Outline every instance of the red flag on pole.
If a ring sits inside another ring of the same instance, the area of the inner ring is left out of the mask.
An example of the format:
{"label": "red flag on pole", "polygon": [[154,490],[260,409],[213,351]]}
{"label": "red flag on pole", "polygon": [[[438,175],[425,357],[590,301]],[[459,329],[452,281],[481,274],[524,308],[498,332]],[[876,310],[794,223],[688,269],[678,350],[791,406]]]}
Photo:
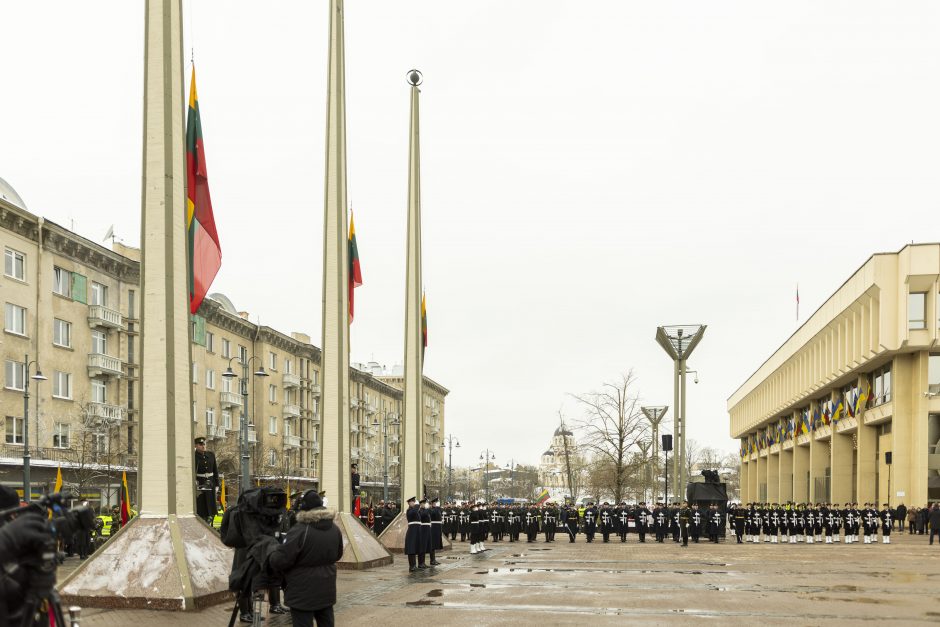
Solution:
{"label": "red flag on pole", "polygon": [[361,497],[357,496],[355,499],[354,511],[354,515],[358,518],[360,516],[361,510]]}

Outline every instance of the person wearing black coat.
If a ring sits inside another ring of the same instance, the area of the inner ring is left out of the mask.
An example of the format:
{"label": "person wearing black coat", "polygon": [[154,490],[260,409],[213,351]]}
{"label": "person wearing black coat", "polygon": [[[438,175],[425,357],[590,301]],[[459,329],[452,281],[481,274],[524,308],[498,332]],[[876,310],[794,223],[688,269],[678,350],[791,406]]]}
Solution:
{"label": "person wearing black coat", "polygon": [[416,497],[412,497],[407,500],[406,520],[407,526],[404,545],[404,552],[408,556],[409,568],[409,573],[418,570],[417,563],[417,557],[420,552],[420,534],[421,524]]}
{"label": "person wearing black coat", "polygon": [[940,540],[940,505],[935,504],[930,511],[928,516],[929,532],[930,536],[929,543],[931,546],[933,543],[934,535],[937,535]]}
{"label": "person wearing black coat", "polygon": [[418,569],[425,569],[429,566],[425,563],[426,555],[432,551],[431,525],[431,517],[428,500],[425,496],[419,503],[420,533],[419,541],[418,564]]}
{"label": "person wearing black coat", "polygon": [[336,602],[336,564],[343,556],[343,540],[341,532],[333,523],[334,512],[322,506],[322,500],[315,490],[309,490],[304,494],[302,504],[296,518],[296,524],[290,529],[284,542],[271,551],[267,559],[267,568],[283,577],[285,584],[285,599],[289,606],[294,627],[312,627],[315,619],[317,627],[327,627],[335,625],[333,607]]}
{"label": "person wearing black coat", "polygon": [[436,566],[441,564],[436,561],[436,551],[443,550],[443,512],[439,505],[439,498],[435,497],[431,502],[429,510],[431,525],[431,539],[429,552],[430,554],[430,566]]}

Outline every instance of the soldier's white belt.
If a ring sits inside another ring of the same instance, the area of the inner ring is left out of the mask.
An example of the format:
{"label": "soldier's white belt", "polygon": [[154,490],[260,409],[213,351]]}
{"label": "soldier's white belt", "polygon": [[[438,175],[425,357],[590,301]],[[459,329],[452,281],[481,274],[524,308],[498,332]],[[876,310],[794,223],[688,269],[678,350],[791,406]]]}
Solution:
{"label": "soldier's white belt", "polygon": [[418,522],[408,522],[408,525],[419,525],[422,523]]}
{"label": "soldier's white belt", "polygon": [[197,473],[196,476],[202,478],[211,478],[214,476],[213,473]]}

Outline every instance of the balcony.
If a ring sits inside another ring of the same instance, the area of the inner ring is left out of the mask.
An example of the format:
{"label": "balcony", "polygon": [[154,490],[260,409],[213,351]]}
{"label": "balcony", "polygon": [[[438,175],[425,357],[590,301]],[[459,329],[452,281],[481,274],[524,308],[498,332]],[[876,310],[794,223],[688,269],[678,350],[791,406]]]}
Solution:
{"label": "balcony", "polygon": [[315,424],[319,425],[321,420],[320,415],[318,412],[311,412],[309,418],[313,424]]}
{"label": "balcony", "polygon": [[376,413],[377,409],[376,407],[370,404],[366,404],[364,408],[367,415],[372,415]]}
{"label": "balcony", "polygon": [[388,462],[390,466],[394,465],[398,465],[400,462],[400,457],[396,455],[397,456],[389,456],[388,461]]}
{"label": "balcony", "polygon": [[282,376],[282,384],[284,388],[293,388],[300,387],[300,375],[293,373],[284,373]]}
{"label": "balcony", "polygon": [[224,392],[220,392],[220,403],[223,408],[241,407],[243,404],[242,395],[232,392]]}
{"label": "balcony", "polygon": [[126,416],[126,407],[104,403],[90,402],[86,407],[87,417],[105,421],[117,421],[124,420]]}
{"label": "balcony", "polygon": [[311,384],[309,388],[312,395],[316,397],[320,397],[321,393],[321,386],[318,384]]}
{"label": "balcony", "polygon": [[320,447],[318,442],[314,442],[309,445],[311,452],[315,454],[319,454],[320,450]]}
{"label": "balcony", "polygon": [[389,444],[395,444],[399,442],[400,438],[401,437],[397,434],[389,434],[388,439]]}
{"label": "balcony", "polygon": [[93,305],[89,307],[87,320],[91,328],[123,329],[123,324],[122,315],[118,311],[99,305]]}
{"label": "balcony", "polygon": [[283,407],[282,414],[284,418],[293,418],[300,417],[301,413],[301,409],[299,405],[293,404],[285,404]]}
{"label": "balcony", "polygon": [[90,377],[105,376],[121,377],[123,374],[122,364],[120,359],[103,354],[97,353],[91,353],[88,357],[87,368],[88,366],[88,373]]}
{"label": "balcony", "polygon": [[352,423],[350,426],[350,433],[355,434],[360,433],[360,425],[356,423]]}
{"label": "balcony", "polygon": [[430,409],[430,415],[434,417],[440,416],[439,415],[439,409],[436,407],[434,407]]}
{"label": "balcony", "polygon": [[350,400],[350,408],[354,410],[359,408],[359,399],[355,398],[356,397],[351,397]]}
{"label": "balcony", "polygon": [[292,435],[284,435],[284,448],[300,448],[300,436]]}
{"label": "balcony", "polygon": [[248,440],[249,444],[254,444],[258,442],[258,435],[256,429],[248,429]]}
{"label": "balcony", "polygon": [[360,449],[357,447],[351,447],[350,450],[350,455],[352,459],[359,459],[360,455]]}
{"label": "balcony", "polygon": [[222,439],[226,438],[227,434],[227,430],[221,425],[207,425],[207,437],[211,439]]}
{"label": "balcony", "polygon": [[428,432],[432,435],[436,435],[440,432],[440,428],[436,425],[432,425],[429,427]]}

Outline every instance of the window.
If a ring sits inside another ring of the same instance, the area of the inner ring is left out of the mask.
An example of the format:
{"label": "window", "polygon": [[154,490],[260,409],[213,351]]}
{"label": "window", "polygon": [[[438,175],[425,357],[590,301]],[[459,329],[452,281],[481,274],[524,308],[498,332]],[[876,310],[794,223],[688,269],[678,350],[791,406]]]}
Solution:
{"label": "window", "polygon": [[19,335],[26,335],[26,309],[17,305],[10,303],[6,303],[5,308],[5,330]]}
{"label": "window", "polygon": [[269,402],[273,403],[277,403],[277,389],[276,385],[271,384],[273,385],[269,385]]}
{"label": "window", "polygon": [[17,279],[21,281],[25,281],[25,254],[9,248],[5,248],[5,275]]}
{"label": "window", "polygon": [[269,355],[269,368],[272,370],[277,370],[277,356],[274,352],[270,352]]}
{"label": "window", "polygon": [[198,375],[198,365],[194,362],[191,363],[192,377],[192,384],[198,384],[199,380]]}
{"label": "window", "polygon": [[911,292],[908,297],[908,328],[911,330],[922,329],[926,329],[926,321],[925,308],[926,294],[922,292]]}
{"label": "window", "polygon": [[285,359],[284,362],[284,372],[288,374],[292,374],[292,361],[289,359]]}
{"label": "window", "polygon": [[71,323],[58,319],[54,319],[53,332],[54,330],[53,344],[57,346],[69,348],[71,347]]}
{"label": "window", "polygon": [[98,330],[94,330],[92,333],[92,353],[101,354],[107,354],[107,336],[105,332]]}
{"label": "window", "polygon": [[133,379],[127,382],[127,409],[130,411],[135,408],[135,388]]}
{"label": "window", "polygon": [[206,388],[214,390],[215,388],[215,371],[210,369],[206,369]]}
{"label": "window", "polygon": [[92,379],[91,383],[92,395],[92,402],[99,403],[107,403],[107,388],[105,382],[97,379]]}
{"label": "window", "polygon": [[227,339],[223,338],[221,341],[221,353],[223,358],[231,358],[231,342]]}
{"label": "window", "polygon": [[[129,364],[135,363],[136,359],[136,337],[133,335],[127,335],[127,359]],[[129,323],[128,326],[132,327],[134,323]],[[129,369],[129,377],[131,371]]]}
{"label": "window", "polygon": [[71,287],[72,281],[71,272],[68,271],[59,267],[54,267],[53,293],[71,298]]}
{"label": "window", "polygon": [[319,374],[318,370],[315,370],[311,368],[311,375],[312,383],[315,385],[319,384],[318,383],[318,374]]}
{"label": "window", "polygon": [[25,372],[24,363],[10,360],[5,361],[5,387],[9,389],[21,391],[25,389]]}
{"label": "window", "polygon": [[269,450],[268,455],[268,459],[267,461],[269,466],[275,466],[277,461],[276,455],[276,451],[272,450]]}
{"label": "window", "polygon": [[211,353],[214,352],[214,333],[207,331],[205,335],[206,339],[206,350]]}
{"label": "window", "polygon": [[278,418],[272,415],[269,419],[269,434],[277,434],[278,430]]}
{"label": "window", "polygon": [[940,354],[930,354],[928,364],[928,392],[932,394],[936,394],[940,393]]}
{"label": "window", "polygon": [[247,364],[248,360],[248,354],[246,346],[239,345],[238,350],[239,362],[243,365]]}
{"label": "window", "polygon": [[215,412],[214,408],[206,408],[206,424],[210,426],[215,425]]}
{"label": "window", "polygon": [[66,399],[72,399],[72,381],[71,374],[55,371],[53,378],[53,396],[57,398]]}
{"label": "window", "polygon": [[132,319],[136,319],[136,294],[134,290],[128,290],[128,318]]}
{"label": "window", "polygon": [[221,391],[224,392],[228,392],[228,393],[232,392],[232,383],[233,379],[229,377],[224,377],[223,375],[222,380],[222,387]]}
{"label": "window", "polygon": [[231,411],[227,410],[223,410],[221,414],[222,418],[222,425],[225,429],[230,430],[232,429],[232,415]]}
{"label": "window", "polygon": [[284,419],[284,437],[288,437],[292,435],[292,430],[291,423],[288,419]]}
{"label": "window", "polygon": [[888,364],[883,367],[876,370],[872,373],[872,405],[875,406],[891,401],[891,366]]}
{"label": "window", "polygon": [[107,307],[108,303],[108,286],[92,281],[91,284],[91,305],[97,305]]}
{"label": "window", "polygon": [[69,448],[70,438],[70,425],[67,423],[55,423],[53,435],[53,448]]}
{"label": "window", "polygon": [[292,390],[285,387],[284,392],[284,403],[287,404],[292,404]]}
{"label": "window", "polygon": [[8,444],[23,444],[23,419],[20,417],[6,416],[6,435],[5,442]]}

